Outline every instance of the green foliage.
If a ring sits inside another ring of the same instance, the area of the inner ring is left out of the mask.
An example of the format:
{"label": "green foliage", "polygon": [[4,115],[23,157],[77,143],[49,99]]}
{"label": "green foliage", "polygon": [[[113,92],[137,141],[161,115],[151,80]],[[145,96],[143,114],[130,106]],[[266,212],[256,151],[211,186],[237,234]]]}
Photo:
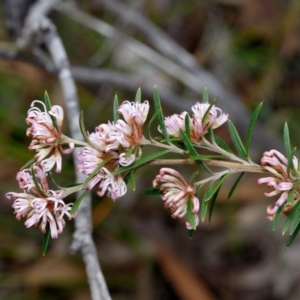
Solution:
{"label": "green foliage", "polygon": [[77,198],[73,205],[71,210],[70,213],[71,215],[75,215],[75,214],[77,211],[82,201],[89,191],[88,189],[85,189],[82,193],[79,198]]}
{"label": "green foliage", "polygon": [[187,202],[187,217],[188,221],[190,224],[193,230],[194,229],[195,231],[196,227],[196,218],[194,213],[192,212],[193,208],[193,203],[191,197],[192,196],[190,196]]}
{"label": "green foliage", "polygon": [[[48,113],[50,111],[52,106],[49,96],[47,92],[45,92],[44,95],[44,102]],[[58,125],[56,119],[53,115],[49,114],[53,125],[58,132],[59,130]]]}
{"label": "green foliage", "polygon": [[246,140],[246,153],[249,158],[249,154],[250,144],[253,132],[254,127],[258,117],[263,103],[260,103],[256,108],[253,113],[251,117],[247,131]]}
{"label": "green foliage", "polygon": [[[188,137],[186,133],[181,129],[180,128],[180,133],[181,137],[186,149],[189,153],[190,155],[195,157],[196,155],[197,157],[198,153],[192,144],[190,139]],[[197,163],[207,172],[211,174],[212,174],[211,170],[208,168],[202,160],[196,160]]]}
{"label": "green foliage", "polygon": [[47,223],[46,228],[46,232],[45,232],[42,244],[42,255],[45,256],[49,245],[51,233],[49,223]]}
{"label": "green foliage", "polygon": [[234,143],[235,147],[239,154],[243,159],[247,160],[248,157],[247,152],[239,135],[237,130],[232,122],[229,119],[228,123],[228,127],[231,138],[233,143]]}
{"label": "green foliage", "polygon": [[118,122],[117,121],[119,118],[118,107],[119,109],[119,102],[117,94],[116,94],[114,98],[113,107],[113,118],[114,122]]}
{"label": "green foliage", "polygon": [[168,135],[165,124],[164,119],[163,111],[162,110],[160,98],[157,87],[155,85],[154,90],[154,103],[156,114],[157,119],[161,130],[164,138],[167,142],[169,144],[171,144],[171,142]]}

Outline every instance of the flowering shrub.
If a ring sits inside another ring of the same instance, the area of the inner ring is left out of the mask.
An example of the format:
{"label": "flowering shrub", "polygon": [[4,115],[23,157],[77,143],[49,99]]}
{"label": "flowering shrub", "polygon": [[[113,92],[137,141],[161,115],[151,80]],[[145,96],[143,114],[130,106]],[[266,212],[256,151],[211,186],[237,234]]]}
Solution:
{"label": "flowering shrub", "polygon": [[[124,101],[120,106],[115,96],[113,120],[97,126],[92,134],[85,130],[82,114],[80,121],[80,128],[85,141],[73,140],[62,133],[63,109],[56,105],[52,106],[49,98],[46,93],[44,103],[37,100],[33,101],[27,115],[26,121],[28,125],[27,136],[32,137],[29,149],[37,152],[34,156],[16,176],[23,193],[8,192],[5,197],[14,201],[12,206],[18,220],[25,219],[25,227],[35,226],[45,233],[46,238],[56,238],[62,232],[65,225],[64,215],[69,219],[75,218],[82,196],[73,203],[66,204],[63,199],[72,193],[84,190],[88,191],[96,187],[99,198],[106,195],[115,201],[127,193],[127,185],[134,189],[134,172],[138,167],[154,164],[163,165],[153,182],[153,188],[146,191],[146,194],[160,194],[166,208],[170,208],[172,218],[185,218],[190,235],[206,217],[211,218],[218,192],[229,175],[239,174],[228,195],[230,198],[245,172],[261,173],[267,175],[258,180],[258,184],[266,183],[272,190],[266,197],[279,196],[274,206],[267,207],[268,219],[273,220],[275,228],[282,213],[288,215],[283,228],[284,234],[290,227],[290,235],[287,245],[291,244],[300,230],[300,191],[299,187],[300,179],[299,161],[295,156],[295,150],[291,148],[287,123],[284,128],[284,143],[286,151],[285,155],[273,149],[264,153],[260,164],[254,163],[249,156],[250,143],[254,125],[259,114],[262,104],[258,106],[251,117],[245,143],[243,143],[233,123],[228,120],[228,115],[215,105],[215,101],[209,102],[207,89],[204,89],[202,103],[198,102],[191,107],[192,115],[187,112],[164,117],[157,88],[154,88],[154,103],[155,113],[145,128],[150,105],[148,101],[141,102],[141,93],[139,89],[133,102]],[[71,187],[50,190],[48,184],[48,174],[56,165],[55,172],[61,172],[62,164],[61,153],[68,154],[72,152],[75,146],[82,148],[77,157],[78,165],[77,170],[87,176],[86,181]],[[197,171],[192,175],[189,182],[176,170],[165,165],[194,164],[209,174],[206,178],[197,181]],[[213,131],[226,123],[233,143],[236,148],[235,152]],[[160,150],[150,155],[143,155],[142,147],[153,146]],[[155,120],[158,121],[158,137],[152,138],[150,130]],[[182,159],[168,159],[168,153],[175,153],[182,156]],[[212,167],[221,167],[222,171],[212,171]],[[201,154],[201,149],[205,149],[205,154]]]}

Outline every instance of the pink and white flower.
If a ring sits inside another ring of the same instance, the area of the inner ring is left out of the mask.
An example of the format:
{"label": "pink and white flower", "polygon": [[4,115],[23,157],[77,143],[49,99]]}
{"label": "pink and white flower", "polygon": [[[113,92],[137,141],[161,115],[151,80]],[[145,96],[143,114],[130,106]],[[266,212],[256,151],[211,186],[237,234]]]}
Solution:
{"label": "pink and white flower", "polygon": [[45,172],[37,166],[34,166],[33,169],[35,173],[35,176],[38,181],[38,186],[35,186],[32,176],[31,171],[29,170],[20,171],[17,175],[17,180],[19,181],[19,185],[23,192],[19,193],[10,192],[6,194],[6,198],[14,200],[13,207],[15,211],[16,217],[19,221],[23,218],[26,219],[25,224],[27,228],[34,226],[38,228],[45,234],[47,223],[49,225],[52,238],[57,238],[58,234],[62,233],[65,223],[63,218],[65,214],[70,219],[74,217],[70,213],[72,203],[66,204],[62,199],[63,195],[63,191],[57,191],[49,190],[48,184]]}
{"label": "pink and white flower", "polygon": [[125,121],[129,126],[131,129],[132,135],[132,139],[136,142],[142,139],[143,137],[142,133],[143,125],[146,120],[149,110],[149,103],[147,100],[142,103],[125,101],[121,104],[118,110],[118,111],[123,117]]}
{"label": "pink and white flower", "polygon": [[[179,115],[178,114],[174,114],[171,116],[167,116],[164,121],[166,126],[167,134],[172,137],[180,137],[180,130],[181,128],[184,132],[185,130],[185,120],[187,113],[188,112],[183,112]],[[160,126],[158,127],[158,131],[162,133]]]}
{"label": "pink and white flower", "polygon": [[[194,113],[192,118],[193,122],[193,126],[191,128],[191,139],[197,142],[201,141],[203,135],[207,133],[210,128],[215,129],[219,127],[223,124],[228,120],[228,115],[223,113],[221,109],[217,107],[213,106],[209,109],[210,103],[201,103],[197,102],[192,108],[193,113]],[[208,109],[210,110],[207,112]]]}
{"label": "pink and white flower", "polygon": [[[195,194],[195,190],[192,186],[188,185],[184,178],[182,177],[180,173],[173,169],[169,168],[162,168],[159,173],[155,178],[153,182],[153,187],[156,188],[159,186],[162,194],[162,199],[164,202],[164,208],[170,208],[173,218],[182,217],[187,214],[187,204],[190,198],[192,202],[193,207],[192,212],[194,215],[196,226],[199,224],[199,219],[198,214],[200,206],[199,200]],[[194,229],[188,221],[187,221],[185,226],[189,229]]]}
{"label": "pink and white flower", "polygon": [[[228,114],[223,113],[221,109],[212,105],[211,108],[209,103],[201,103],[197,102],[192,108],[193,113],[192,117],[189,117],[190,137],[195,142],[200,142],[203,136],[207,133],[210,128],[215,129],[219,127],[223,124],[228,120]],[[175,114],[167,117],[166,116],[164,121],[166,126],[167,134],[172,137],[181,137],[180,133],[180,129],[186,132],[185,119],[188,112],[184,112],[179,115]],[[160,126],[159,125],[158,130],[162,133]],[[207,112],[208,108],[210,110]]]}
{"label": "pink and white flower", "polygon": [[[286,201],[288,197],[289,193],[294,187],[295,181],[291,174],[287,174],[287,166],[288,160],[283,154],[276,150],[272,150],[264,153],[261,162],[263,168],[275,176],[261,178],[256,182],[260,185],[266,183],[268,187],[272,188],[274,191],[264,194],[268,197],[279,195],[281,195],[275,203],[274,207],[268,205],[267,211],[269,219],[273,220],[280,206],[285,205],[284,213],[285,211],[287,214],[294,204],[294,202],[300,200],[300,195],[297,189],[294,192],[293,199],[293,203],[287,204]],[[298,169],[298,160],[295,156],[293,159],[293,163],[296,170]]]}
{"label": "pink and white flower", "polygon": [[[37,164],[38,162],[46,172],[50,171],[56,163],[56,173],[61,171],[62,162],[61,153],[68,154],[72,152],[74,148],[74,143],[62,135],[61,131],[64,114],[63,115],[63,110],[58,104],[51,107],[50,111],[47,111],[45,104],[41,101],[35,99],[32,103],[27,115],[26,121],[29,126],[26,133],[28,137],[32,137],[32,140],[29,149],[38,152],[35,156]],[[62,144],[69,144],[69,149],[63,149]],[[40,104],[43,108],[42,110],[35,106],[36,103]]]}

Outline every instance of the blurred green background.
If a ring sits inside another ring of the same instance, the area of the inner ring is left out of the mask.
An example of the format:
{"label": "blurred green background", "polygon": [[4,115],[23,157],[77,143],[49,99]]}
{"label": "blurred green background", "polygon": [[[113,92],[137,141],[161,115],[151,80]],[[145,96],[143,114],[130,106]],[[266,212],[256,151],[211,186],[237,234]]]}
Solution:
{"label": "blurred green background", "polygon": [[[265,220],[267,205],[274,202],[263,197],[262,189],[256,187],[257,176],[249,176],[244,179],[231,202],[226,202],[226,193],[230,187],[230,181],[220,194],[216,213],[211,224],[201,224],[193,239],[189,239],[183,222],[171,219],[158,196],[150,198],[143,195],[143,190],[149,188],[158,168],[142,170],[137,174],[138,188],[115,203],[109,199],[93,197],[93,213],[94,237],[99,253],[99,259],[113,299],[205,299],[299,299],[299,238],[288,251],[284,251],[284,238],[280,238],[280,231],[272,233],[272,224]],[[300,2],[296,0],[220,0],[210,1],[192,0],[188,1],[178,0],[148,1],[122,1],[129,9],[141,14],[185,49],[228,90],[232,91],[250,112],[263,100],[264,104],[259,120],[272,138],[281,138],[284,121],[288,121],[293,145],[299,145],[300,77]],[[42,99],[45,89],[49,93],[52,103],[64,106],[61,89],[56,75],[29,63],[0,57],[0,170],[0,194],[0,299],[90,299],[84,265],[79,255],[70,256],[68,251],[72,238],[73,223],[68,223],[64,231],[57,240],[52,240],[46,257],[41,256],[42,233],[34,229],[26,229],[22,221],[18,222],[14,217],[10,201],[5,198],[5,192],[19,190],[15,177],[20,167],[32,157],[28,149],[30,141],[25,135],[26,129],[25,117],[31,101],[35,99]],[[181,99],[183,106],[186,98],[197,99],[197,95],[172,77],[125,49],[121,43],[111,41],[79,23],[65,13],[54,10],[49,15],[53,21],[63,42],[72,66],[114,71],[122,75],[125,83],[102,80],[76,80],[81,107],[85,113],[86,128],[91,131],[99,124],[112,118],[112,102],[116,91],[120,100],[133,99],[137,88],[126,85],[126,77],[133,75],[166,88]],[[96,1],[77,1],[79,10],[104,21],[148,46],[146,37],[128,24],[123,22]],[[7,12],[1,3],[0,48],[14,47],[14,39],[5,26]],[[74,181],[73,166],[70,158],[66,157],[64,173],[57,177],[59,182],[68,183]],[[170,99],[164,105],[165,113],[176,113]],[[152,94],[146,91],[142,98],[152,100]],[[226,139],[227,131],[223,128],[219,133]],[[256,153],[253,144],[254,156],[259,158],[262,153]],[[218,101],[222,102],[223,95],[218,95]],[[191,109],[188,101],[185,110]]]}

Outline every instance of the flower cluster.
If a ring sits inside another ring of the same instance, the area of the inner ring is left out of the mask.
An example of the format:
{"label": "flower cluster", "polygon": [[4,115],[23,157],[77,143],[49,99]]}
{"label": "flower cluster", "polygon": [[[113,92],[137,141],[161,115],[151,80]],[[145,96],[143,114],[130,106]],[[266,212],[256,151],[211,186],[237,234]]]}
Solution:
{"label": "flower cluster", "polygon": [[93,173],[100,164],[104,166],[94,176],[87,185],[88,190],[92,188],[99,183],[98,190],[98,195],[103,196],[106,191],[111,198],[115,200],[122,196],[126,193],[127,189],[121,175],[113,176],[112,173],[121,166],[127,166],[132,164],[136,159],[140,157],[141,153],[140,143],[144,138],[142,133],[143,125],[147,117],[149,109],[149,105],[148,101],[144,101],[143,103],[124,101],[117,111],[123,116],[124,120],[120,119],[115,122],[109,122],[106,124],[102,124],[95,128],[95,132],[88,134],[90,145],[83,148],[78,157],[79,164],[77,170],[88,176]]}
{"label": "flower cluster", "polygon": [[21,193],[10,192],[5,195],[9,199],[14,200],[13,207],[15,211],[16,217],[19,221],[23,218],[26,219],[25,224],[27,228],[34,226],[38,228],[45,234],[47,225],[49,225],[52,238],[57,238],[58,234],[62,233],[65,223],[63,218],[65,214],[69,219],[73,218],[70,212],[72,204],[67,204],[62,200],[63,196],[63,191],[54,191],[49,189],[46,173],[42,169],[37,166],[33,166],[32,170],[36,179],[37,185],[36,187],[31,170],[27,169],[28,170],[21,171],[17,174],[17,178],[20,188],[24,191]]}
{"label": "flower cluster", "polygon": [[[275,189],[269,193],[265,193],[266,196],[269,197],[280,195],[280,196],[276,202],[274,207],[268,205],[267,211],[269,219],[273,220],[278,208],[284,204],[284,213],[288,215],[297,200],[298,201],[300,199],[300,195],[296,188],[293,192],[292,199],[291,203],[287,203],[288,196],[290,191],[295,188],[295,178],[293,178],[292,172],[288,172],[287,163],[288,165],[288,159],[282,154],[276,150],[272,150],[264,153],[261,162],[263,169],[267,171],[273,175],[273,176],[261,178],[258,180],[258,184],[266,183],[268,187]],[[298,166],[299,162],[297,158],[293,156],[293,161],[294,169],[298,171]]]}
{"label": "flower cluster", "polygon": [[[180,129],[186,131],[185,120],[187,115],[189,119],[190,135],[193,142],[200,142],[203,136],[207,133],[210,128],[215,129],[219,127],[223,124],[228,120],[228,114],[223,113],[221,109],[212,105],[211,108],[209,103],[201,103],[197,102],[192,108],[193,114],[191,118],[186,111],[180,114],[175,114],[171,116],[165,118],[165,123],[167,132],[169,136],[173,137],[180,138]],[[158,131],[163,132],[159,126]]]}
{"label": "flower cluster", "polygon": [[[179,172],[173,169],[169,168],[161,168],[159,174],[155,178],[153,182],[153,187],[156,188],[160,185],[160,190],[162,194],[162,199],[164,202],[164,208],[170,208],[173,218],[182,217],[187,214],[187,209],[188,201],[191,201],[193,207],[191,211],[194,215],[195,225],[196,227],[199,223],[199,219],[197,213],[199,212],[200,204],[199,199],[196,197],[194,188],[188,184]],[[186,221],[186,227],[189,229],[193,229],[189,221]]]}
{"label": "flower cluster", "polygon": [[[29,126],[26,133],[28,136],[33,138],[29,147],[30,150],[34,150],[38,153],[35,155],[36,163],[41,165],[44,171],[48,172],[56,165],[56,172],[61,172],[62,163],[61,152],[67,154],[72,153],[75,144],[61,134],[61,129],[64,115],[63,110],[60,106],[56,105],[51,107],[50,111],[47,111],[45,104],[41,101],[35,99],[32,103],[27,115],[26,121]],[[62,144],[69,144],[69,148],[63,150]],[[33,106],[37,103],[43,107],[44,111],[35,106]]]}

